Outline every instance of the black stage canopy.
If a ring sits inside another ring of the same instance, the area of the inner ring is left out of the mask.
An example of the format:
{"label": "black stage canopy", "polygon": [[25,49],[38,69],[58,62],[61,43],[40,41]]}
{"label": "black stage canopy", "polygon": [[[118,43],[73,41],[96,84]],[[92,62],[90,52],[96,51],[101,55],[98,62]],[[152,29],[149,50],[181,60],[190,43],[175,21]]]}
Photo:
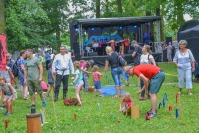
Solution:
{"label": "black stage canopy", "polygon": [[77,25],[82,24],[83,27],[90,26],[99,26],[104,25],[102,26],[111,25],[120,25],[118,24],[124,25],[128,25],[133,23],[134,24],[139,24],[137,23],[141,24],[144,23],[151,22],[159,20],[161,20],[161,17],[159,16],[144,16],[142,17],[124,17],[120,18],[122,17],[114,18],[101,18],[85,19],[78,19],[72,22],[71,25],[71,26],[73,25]]}
{"label": "black stage canopy", "polygon": [[199,53],[198,55],[199,47],[199,20],[190,20],[192,21],[185,22],[184,25],[181,26],[178,31],[178,41],[182,40],[186,40],[188,43],[187,48],[191,49],[192,52],[194,56],[196,61],[199,62]]}

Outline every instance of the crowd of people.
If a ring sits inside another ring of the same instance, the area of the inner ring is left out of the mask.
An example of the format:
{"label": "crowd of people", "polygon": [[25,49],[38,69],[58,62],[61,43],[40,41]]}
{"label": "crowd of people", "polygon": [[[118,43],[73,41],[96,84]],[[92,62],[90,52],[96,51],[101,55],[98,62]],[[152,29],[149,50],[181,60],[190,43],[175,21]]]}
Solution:
{"label": "crowd of people", "polygon": [[[111,75],[113,79],[116,91],[114,98],[122,98],[120,105],[120,111],[123,112],[125,111],[133,105],[133,100],[129,92],[126,93],[123,98],[122,92],[123,88],[122,81],[122,77],[123,75],[126,82],[126,86],[130,85],[129,84],[129,78],[134,76],[135,74],[138,78],[138,85],[141,89],[136,93],[140,94],[140,100],[145,100],[150,99],[151,103],[151,109],[147,112],[149,112],[151,119],[157,115],[156,105],[157,107],[157,95],[165,78],[165,72],[158,67],[152,54],[149,45],[145,45],[142,47],[138,45],[137,41],[135,40],[131,42],[135,50],[132,54],[134,66],[122,65],[119,59],[122,58],[123,60],[123,54],[117,52],[113,46],[107,46],[105,50],[106,50],[107,57],[105,63],[104,73],[99,73],[99,67],[90,63],[92,62],[81,60],[73,62],[71,55],[67,51],[65,46],[60,46],[60,53],[55,55],[53,57],[47,52],[45,56],[47,75],[49,87],[48,91],[44,97],[42,86],[44,89],[43,80],[44,80],[43,73],[43,68],[42,63],[40,58],[34,56],[32,49],[22,50],[18,59],[14,62],[11,58],[10,54],[7,55],[7,72],[0,72],[0,99],[2,99],[2,95],[4,92],[4,96],[3,103],[1,108],[6,108],[5,115],[10,115],[10,111],[9,107],[11,102],[15,100],[16,96],[14,85],[16,73],[12,71],[13,66],[17,65],[17,72],[18,82],[23,99],[27,101],[29,93],[31,100],[31,107],[36,107],[35,100],[35,93],[39,94],[42,102],[42,106],[44,107],[47,105],[46,98],[48,98],[52,89],[54,92],[54,101],[59,101],[59,92],[61,85],[61,81],[63,84],[63,100],[67,99],[68,85],[68,81],[70,74],[72,78],[72,84],[75,85],[76,95],[79,107],[83,105],[81,94],[82,93],[81,88],[84,88],[84,92],[88,92],[88,86],[89,74],[91,74],[94,87],[97,93],[98,92],[102,98],[103,96],[101,89],[101,76],[106,76],[108,70],[110,66],[111,70]],[[191,74],[195,69],[195,61],[192,52],[186,48],[187,43],[184,39],[179,42],[179,51],[177,51],[173,60],[174,64],[177,66],[179,83],[179,94],[181,93],[184,86],[184,75],[186,78],[186,87],[188,90],[188,94],[191,95],[192,83]],[[89,70],[92,66],[92,71]]]}

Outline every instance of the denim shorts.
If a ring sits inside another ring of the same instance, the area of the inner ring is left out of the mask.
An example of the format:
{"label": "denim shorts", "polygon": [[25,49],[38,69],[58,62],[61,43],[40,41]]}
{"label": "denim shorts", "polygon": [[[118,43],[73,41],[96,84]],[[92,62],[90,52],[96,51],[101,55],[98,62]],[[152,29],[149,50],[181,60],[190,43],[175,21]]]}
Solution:
{"label": "denim shorts", "polygon": [[116,67],[118,68],[112,68],[111,70],[111,74],[114,81],[116,87],[121,86],[122,86],[122,81],[123,69],[120,67]]}
{"label": "denim shorts", "polygon": [[161,71],[153,77],[150,82],[150,88],[149,92],[152,94],[157,94],[158,93],[163,82],[164,82],[165,76],[164,72]]}
{"label": "denim shorts", "polygon": [[101,82],[99,81],[95,81],[94,83],[95,89],[98,89],[96,90],[101,89]]}

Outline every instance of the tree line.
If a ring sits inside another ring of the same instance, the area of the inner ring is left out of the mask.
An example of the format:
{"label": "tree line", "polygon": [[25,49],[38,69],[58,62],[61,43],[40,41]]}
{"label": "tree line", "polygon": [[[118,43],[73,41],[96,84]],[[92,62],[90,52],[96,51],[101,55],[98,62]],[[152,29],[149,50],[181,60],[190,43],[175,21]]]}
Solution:
{"label": "tree line", "polygon": [[69,24],[72,20],[80,18],[96,18],[119,17],[152,16],[160,16],[163,18],[161,22],[161,40],[163,40],[164,36],[168,36],[168,33],[172,31],[172,32],[176,33],[179,27],[185,22],[183,14],[188,14],[194,19],[199,19],[199,1],[191,0],[141,0],[137,1],[133,0],[0,0],[0,34],[6,34],[7,36],[8,49],[17,50],[28,48],[36,48],[43,45],[49,45],[55,49],[63,43],[64,44],[69,45]]}

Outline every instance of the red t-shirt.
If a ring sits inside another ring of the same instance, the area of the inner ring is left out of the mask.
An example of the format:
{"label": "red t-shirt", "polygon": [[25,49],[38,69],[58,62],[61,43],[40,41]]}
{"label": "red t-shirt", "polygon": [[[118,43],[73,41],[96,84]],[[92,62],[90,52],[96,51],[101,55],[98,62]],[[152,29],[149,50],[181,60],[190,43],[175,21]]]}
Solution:
{"label": "red t-shirt", "polygon": [[126,46],[129,46],[130,42],[127,38],[124,42],[125,47]]}
{"label": "red t-shirt", "polygon": [[131,98],[127,100],[124,98],[123,97],[122,101],[126,107],[126,104],[128,108],[130,108],[132,104],[132,99]]}
{"label": "red t-shirt", "polygon": [[133,72],[138,78],[140,75],[141,74],[143,74],[146,78],[151,79],[160,71],[160,68],[156,66],[148,64],[140,64],[142,65],[135,66],[131,69],[134,69]]}
{"label": "red t-shirt", "polygon": [[96,81],[100,81],[100,72],[96,71],[97,72],[94,72],[92,76],[93,76],[93,80]]}

